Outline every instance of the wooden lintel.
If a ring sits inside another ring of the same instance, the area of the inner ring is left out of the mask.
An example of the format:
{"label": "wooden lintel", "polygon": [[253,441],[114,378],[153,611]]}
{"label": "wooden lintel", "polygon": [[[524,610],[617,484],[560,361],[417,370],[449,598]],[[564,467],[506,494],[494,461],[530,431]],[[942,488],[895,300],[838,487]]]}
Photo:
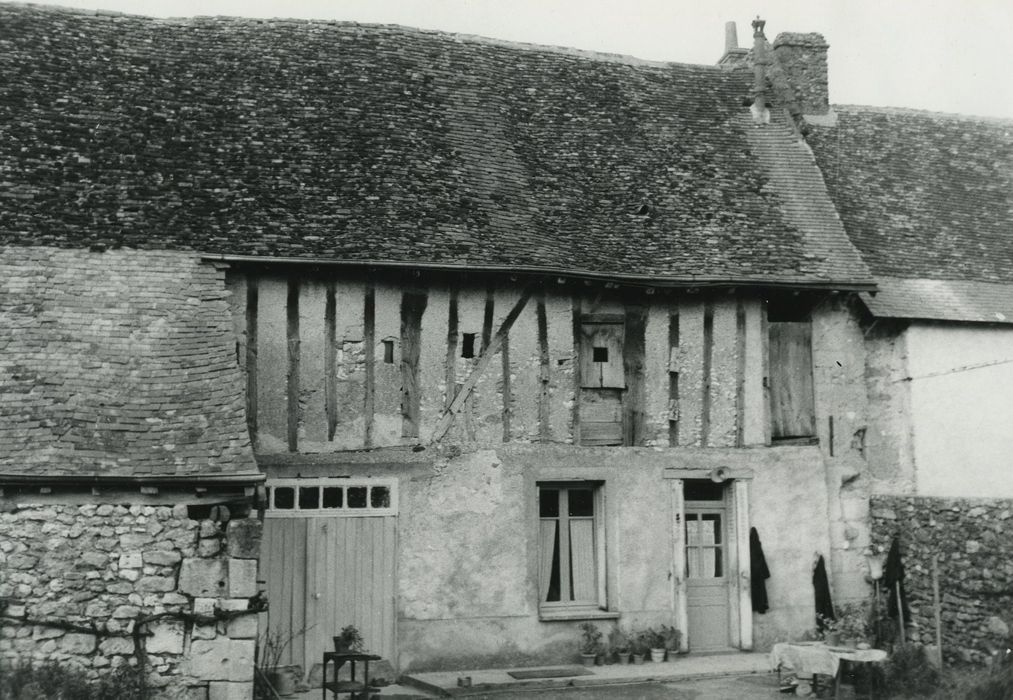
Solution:
{"label": "wooden lintel", "polygon": [[481,353],[472,372],[463,383],[460,390],[449,407],[442,414],[432,434],[431,443],[438,442],[448,431],[457,413],[461,411],[472,392],[478,381],[491,362],[492,358],[500,349],[510,329],[523,310],[534,291],[533,287],[528,286],[502,323],[495,335]]}

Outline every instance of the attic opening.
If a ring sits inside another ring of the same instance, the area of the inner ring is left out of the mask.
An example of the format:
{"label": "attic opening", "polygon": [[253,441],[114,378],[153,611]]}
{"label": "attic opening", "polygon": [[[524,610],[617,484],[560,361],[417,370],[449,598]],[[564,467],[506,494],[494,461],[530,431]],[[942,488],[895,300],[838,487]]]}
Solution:
{"label": "attic opening", "polygon": [[477,333],[462,333],[462,346],[461,357],[466,358],[475,358],[475,341]]}

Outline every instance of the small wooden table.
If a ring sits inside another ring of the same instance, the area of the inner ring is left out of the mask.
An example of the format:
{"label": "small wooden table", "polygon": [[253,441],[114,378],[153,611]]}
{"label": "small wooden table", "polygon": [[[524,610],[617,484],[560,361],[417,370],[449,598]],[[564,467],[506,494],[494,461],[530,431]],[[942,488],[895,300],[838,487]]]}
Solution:
{"label": "small wooden table", "polygon": [[821,675],[833,678],[835,698],[840,696],[840,686],[845,674],[845,666],[854,667],[863,664],[874,664],[884,662],[888,656],[885,651],[876,649],[862,650],[830,646],[816,642],[802,642],[800,643],[779,643],[774,645],[771,654],[771,664],[777,671],[780,679],[781,666],[787,666],[797,673],[812,674],[814,692],[818,686],[817,676]]}
{"label": "small wooden table", "polygon": [[[323,672],[322,695],[323,700],[327,700],[327,690],[332,691],[332,698],[337,698],[341,694],[347,693],[350,700],[368,700],[370,692],[369,685],[369,662],[381,660],[381,656],[358,652],[345,651],[341,652],[323,652]],[[350,663],[350,676],[348,681],[338,681],[338,671],[346,662]],[[363,678],[361,682],[356,680],[356,662],[363,662]],[[333,680],[328,681],[327,671],[328,665],[334,663]]]}

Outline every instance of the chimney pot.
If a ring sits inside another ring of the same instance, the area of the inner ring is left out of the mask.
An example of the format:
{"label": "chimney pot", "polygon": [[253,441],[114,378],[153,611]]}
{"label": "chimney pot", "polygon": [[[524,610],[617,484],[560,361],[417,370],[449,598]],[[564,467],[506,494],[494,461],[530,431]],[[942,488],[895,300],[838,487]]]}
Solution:
{"label": "chimney pot", "polygon": [[728,53],[738,48],[737,29],[736,24],[733,20],[725,23],[725,52]]}
{"label": "chimney pot", "polygon": [[754,39],[759,38],[765,38],[764,30],[765,24],[765,20],[762,20],[758,15],[756,19],[752,21],[752,26],[754,30]]}

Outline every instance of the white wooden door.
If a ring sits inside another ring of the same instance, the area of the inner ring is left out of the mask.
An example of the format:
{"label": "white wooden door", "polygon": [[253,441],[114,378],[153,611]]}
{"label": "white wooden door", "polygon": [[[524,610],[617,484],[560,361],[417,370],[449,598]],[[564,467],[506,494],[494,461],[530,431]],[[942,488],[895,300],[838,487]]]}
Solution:
{"label": "white wooden door", "polygon": [[730,581],[734,579],[729,573],[728,513],[722,502],[698,502],[686,501],[685,506],[685,544],[687,615],[689,646],[692,651],[704,651],[730,648]]}
{"label": "white wooden door", "polygon": [[389,480],[305,479],[269,481],[269,500],[261,554],[261,577],[265,582],[270,610],[262,619],[261,635],[268,631],[288,642],[280,663],[300,665],[308,676],[320,662],[324,651],[333,649],[332,639],[345,625],[355,625],[364,637],[366,650],[395,663],[395,610],[397,531],[396,524],[396,484]]}

